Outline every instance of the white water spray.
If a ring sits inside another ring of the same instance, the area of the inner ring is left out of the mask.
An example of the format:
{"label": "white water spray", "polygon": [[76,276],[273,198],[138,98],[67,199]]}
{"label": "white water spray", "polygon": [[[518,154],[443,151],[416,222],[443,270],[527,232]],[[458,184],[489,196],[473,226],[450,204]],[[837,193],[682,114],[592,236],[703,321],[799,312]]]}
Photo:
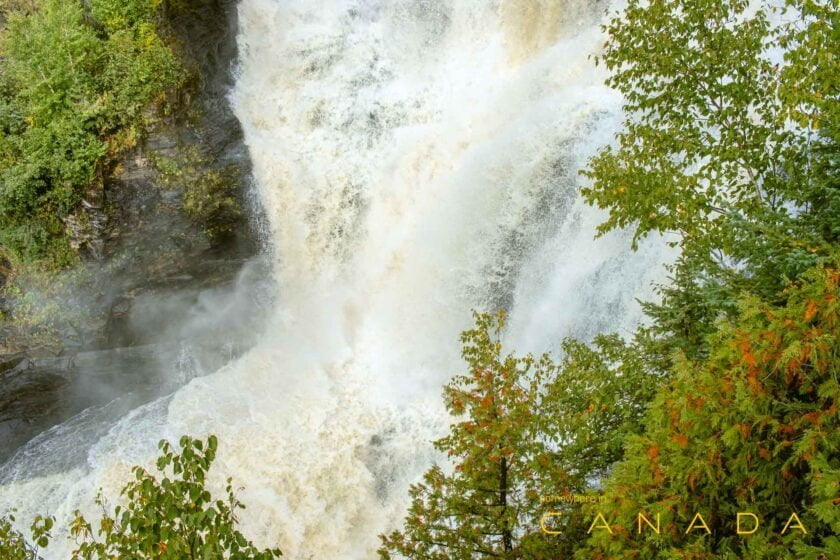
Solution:
{"label": "white water spray", "polygon": [[[94,444],[84,465],[37,468],[46,455],[72,445],[75,432],[65,427],[14,465],[15,474],[0,491],[0,507],[17,506],[22,518],[44,509],[64,518],[101,488],[114,500],[131,464],[150,462],[159,438],[216,433],[221,440],[215,483],[230,474],[244,489],[243,531],[262,545],[280,546],[288,559],[370,558],[378,543],[377,534],[398,525],[407,502],[406,489],[436,458],[429,442],[443,433],[449,421],[440,403],[441,385],[460,368],[458,333],[471,325],[470,309],[509,310],[508,343],[519,352],[556,350],[563,336],[589,337],[599,331],[629,332],[641,317],[635,297],[646,298],[667,254],[661,243],[649,243],[638,253],[629,253],[629,241],[619,233],[593,241],[594,229],[604,216],[581,202],[579,170],[596,150],[610,140],[620,120],[620,98],[602,85],[604,76],[587,57],[604,42],[598,25],[605,6],[585,0],[504,0],[500,2],[445,0],[240,0],[240,75],[231,101],[243,126],[261,198],[269,218],[278,291],[277,310],[260,343],[243,358],[212,375],[195,379],[177,393],[133,412]],[[67,556],[60,546],[50,549],[51,559]]]}

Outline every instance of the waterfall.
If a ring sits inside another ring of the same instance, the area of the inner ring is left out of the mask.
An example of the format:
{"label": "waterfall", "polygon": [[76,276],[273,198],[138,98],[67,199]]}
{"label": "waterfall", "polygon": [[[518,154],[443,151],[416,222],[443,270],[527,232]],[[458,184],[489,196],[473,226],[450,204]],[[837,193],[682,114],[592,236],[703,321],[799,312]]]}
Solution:
{"label": "waterfall", "polygon": [[[76,507],[95,517],[92,497],[100,487],[112,505],[132,463],[151,464],[159,438],[216,433],[221,443],[210,486],[217,489],[232,475],[248,508],[241,515],[243,532],[261,545],[281,546],[287,559],[372,558],[378,534],[398,525],[407,504],[407,486],[438,458],[430,442],[445,433],[450,421],[441,404],[441,386],[460,368],[458,333],[472,325],[471,309],[509,312],[506,342],[519,353],[557,350],[564,335],[587,339],[601,331],[629,333],[642,318],[637,298],[648,300],[670,254],[661,239],[649,240],[631,254],[627,235],[619,232],[594,240],[594,231],[605,215],[581,202],[579,171],[598,148],[610,142],[621,120],[621,98],[603,85],[604,71],[588,59],[605,41],[600,26],[607,4],[588,0],[343,0],[241,0],[239,7],[239,68],[231,102],[243,128],[260,198],[268,218],[277,295],[273,316],[254,350],[213,374],[196,378],[170,396],[140,408],[96,435],[83,462],[58,461],[82,436],[70,425],[60,426],[6,469],[0,490],[0,509],[18,507],[20,519],[46,510],[65,520]],[[64,558],[69,545],[59,542],[48,550],[48,558]]]}

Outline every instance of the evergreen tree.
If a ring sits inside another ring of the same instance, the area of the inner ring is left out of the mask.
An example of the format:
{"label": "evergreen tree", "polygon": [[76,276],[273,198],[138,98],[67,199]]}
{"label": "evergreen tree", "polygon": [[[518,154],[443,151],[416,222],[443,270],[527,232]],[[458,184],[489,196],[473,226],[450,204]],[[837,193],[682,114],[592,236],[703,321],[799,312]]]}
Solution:
{"label": "evergreen tree", "polygon": [[[786,306],[779,308],[751,297],[741,302],[738,320],[723,324],[709,340],[710,358],[697,362],[680,359],[668,384],[660,389],[647,414],[644,433],[629,439],[626,456],[609,477],[605,494],[611,529],[594,530],[587,546],[578,550],[576,558],[789,558],[823,560],[840,557],[840,416],[837,409],[840,396],[840,273],[836,267],[810,270],[801,283],[786,290]],[[687,533],[692,520],[699,513],[709,532],[698,525]],[[638,517],[639,511],[661,530],[659,534]],[[743,513],[740,525],[744,534],[737,534],[738,512]]]}
{"label": "evergreen tree", "polygon": [[454,465],[452,471],[437,465],[426,473],[422,482],[411,487],[411,505],[402,530],[382,537],[381,559],[401,558],[450,560],[480,558],[551,558],[541,551],[543,544],[539,536],[539,496],[543,489],[560,485],[560,470],[552,467],[551,443],[537,436],[537,406],[542,398],[541,382],[555,368],[548,358],[518,357],[503,354],[499,338],[504,322],[502,314],[494,316],[476,314],[477,327],[462,334],[463,356],[469,367],[469,373],[455,376],[444,392],[447,409],[460,420],[451,427],[451,434],[435,442],[436,448],[446,454]]}

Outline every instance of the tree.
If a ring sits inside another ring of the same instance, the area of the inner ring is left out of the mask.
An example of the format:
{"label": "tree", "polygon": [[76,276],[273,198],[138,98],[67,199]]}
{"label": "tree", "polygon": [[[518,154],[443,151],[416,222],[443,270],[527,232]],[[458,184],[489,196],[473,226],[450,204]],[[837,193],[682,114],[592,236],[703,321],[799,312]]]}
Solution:
{"label": "tree", "polygon": [[562,359],[544,379],[544,397],[535,403],[534,411],[539,417],[539,437],[557,442],[552,464],[563,468],[565,475],[564,489],[582,493],[593,488],[593,483],[607,475],[611,466],[622,458],[626,437],[643,431],[646,406],[653,397],[661,376],[639,351],[640,345],[626,342],[616,335],[598,335],[590,345],[571,339],[564,340]]}
{"label": "tree", "polygon": [[468,374],[455,376],[443,391],[447,409],[460,421],[452,426],[449,435],[435,442],[436,448],[445,453],[454,464],[452,472],[437,465],[426,473],[422,482],[410,488],[412,502],[402,530],[383,537],[380,555],[383,559],[402,557],[418,559],[519,558],[549,558],[540,552],[538,508],[541,489],[559,486],[559,469],[550,468],[552,456],[550,443],[535,437],[537,420],[535,404],[541,400],[540,382],[555,367],[546,356],[540,359],[503,355],[499,337],[504,324],[504,315],[476,314],[477,327],[462,334],[463,356],[469,367]]}
{"label": "tree", "polygon": [[[623,457],[605,479],[605,496],[614,514],[610,531],[596,531],[576,553],[577,558],[832,558],[839,555],[837,497],[840,474],[837,402],[838,313],[838,241],[840,237],[840,192],[838,180],[839,11],[836,0],[788,0],[774,7],[740,0],[629,1],[624,12],[610,20],[604,61],[612,72],[609,82],[626,96],[627,120],[615,146],[596,155],[586,172],[594,183],[585,193],[589,201],[611,211],[601,230],[632,226],[636,240],[652,231],[674,232],[681,251],[670,285],[660,287],[663,301],[644,305],[654,323],[639,332],[640,351],[668,371],[655,392],[640,434],[628,438]],[[751,512],[760,517],[760,531],[746,536],[736,534],[737,512]],[[696,513],[701,513],[711,532],[685,532]],[[639,511],[651,519],[661,515],[661,535],[639,522]],[[782,532],[793,513],[809,530]]]}
{"label": "tree", "polygon": [[644,432],[646,408],[661,381],[660,366],[640,351],[644,346],[637,341],[628,343],[616,335],[599,335],[589,345],[572,339],[564,340],[562,358],[550,374],[544,377],[543,398],[533,404],[538,420],[532,437],[552,442],[551,462],[538,464],[537,471],[553,470],[556,486],[542,486],[542,493],[546,495],[540,513],[541,532],[539,540],[545,558],[570,558],[585,539],[592,520],[582,513],[582,506],[587,500],[600,501],[599,488],[602,480],[609,475],[614,464],[623,458],[627,437]]}
{"label": "tree", "polygon": [[[629,438],[625,459],[616,465],[606,484],[605,497],[612,513],[611,530],[594,531],[576,558],[789,558],[823,560],[840,557],[840,507],[840,416],[837,402],[840,397],[840,271],[835,267],[819,267],[806,273],[802,281],[787,290],[784,308],[749,297],[740,302],[738,319],[722,325],[709,341],[710,357],[700,362],[680,359],[670,381],[658,391],[645,420],[645,433]],[[686,532],[691,520],[699,512],[711,533],[701,530]],[[738,512],[755,514],[756,519],[744,515],[742,530],[758,529],[752,534],[737,535]],[[661,528],[660,535],[638,521],[639,511]]]}
{"label": "tree", "polygon": [[[595,180],[592,187],[584,191],[590,201],[612,211],[602,230],[633,225],[637,238],[651,231],[673,231],[683,233],[682,244],[710,243],[710,249],[726,241],[722,218],[734,216],[749,220],[769,211],[785,214],[785,203],[806,204],[803,195],[811,174],[811,152],[802,148],[815,140],[815,131],[825,124],[824,108],[831,105],[838,92],[838,61],[831,54],[836,45],[837,12],[835,0],[815,1],[787,0],[784,15],[788,25],[770,25],[769,8],[752,9],[747,0],[653,0],[646,2],[631,0],[622,14],[614,17],[606,28],[610,37],[600,58],[612,72],[607,83],[625,95],[625,129],[617,135],[618,148],[606,147],[591,162],[586,174]],[[774,61],[769,51],[775,47],[785,48],[784,61]],[[820,72],[810,71],[816,61]]]}
{"label": "tree", "polygon": [[663,289],[663,304],[648,305],[657,333],[699,358],[704,351],[702,344],[720,314],[736,315],[738,294],[745,290],[768,299],[781,296],[787,283],[818,264],[829,262],[840,231],[840,200],[836,185],[836,155],[837,98],[840,93],[840,61],[837,57],[839,13],[836,0],[788,0],[776,7],[739,0],[629,0],[625,10],[606,25],[609,38],[599,58],[612,73],[607,83],[625,95],[626,120],[614,147],[606,147],[590,161],[585,173],[594,183],[583,192],[588,201],[611,212],[600,231],[632,226],[637,240],[653,231],[669,233],[682,252],[673,270],[673,282]]}

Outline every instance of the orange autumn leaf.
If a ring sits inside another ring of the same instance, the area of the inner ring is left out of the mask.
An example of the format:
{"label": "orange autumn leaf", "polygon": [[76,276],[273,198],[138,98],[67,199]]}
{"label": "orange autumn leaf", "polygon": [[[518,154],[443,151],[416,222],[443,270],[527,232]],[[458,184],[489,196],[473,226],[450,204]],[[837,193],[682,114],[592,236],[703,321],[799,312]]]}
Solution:
{"label": "orange autumn leaf", "polygon": [[658,466],[654,469],[653,475],[653,479],[656,484],[660,484],[664,481],[664,477],[661,470],[660,470]]}
{"label": "orange autumn leaf", "polygon": [[811,299],[807,304],[803,319],[806,323],[812,320],[816,314],[818,309],[817,303]]}
{"label": "orange autumn leaf", "polygon": [[811,423],[815,426],[821,424],[822,413],[819,411],[815,411],[804,414],[801,418]]}
{"label": "orange autumn leaf", "polygon": [[797,432],[797,429],[793,426],[789,424],[780,424],[777,429],[781,433],[787,435],[793,434]]}

